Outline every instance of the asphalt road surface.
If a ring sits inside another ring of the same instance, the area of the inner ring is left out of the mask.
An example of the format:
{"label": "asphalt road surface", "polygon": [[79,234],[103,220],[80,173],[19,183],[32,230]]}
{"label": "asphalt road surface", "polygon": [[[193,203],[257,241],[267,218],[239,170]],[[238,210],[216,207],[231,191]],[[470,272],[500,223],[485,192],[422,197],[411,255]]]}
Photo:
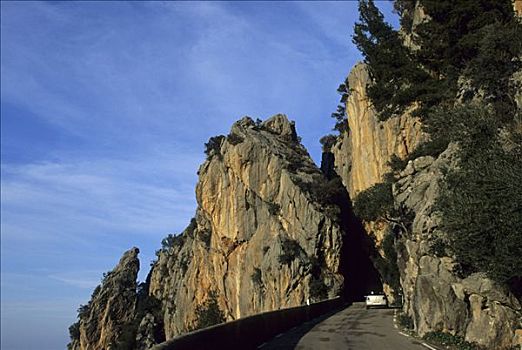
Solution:
{"label": "asphalt road surface", "polygon": [[426,350],[431,348],[413,338],[402,335],[394,326],[393,318],[394,314],[394,309],[374,309],[366,310],[364,303],[354,303],[354,304],[334,314],[330,314],[308,322],[285,333],[276,337],[258,348],[264,350],[282,349],[311,350],[323,349],[362,350]]}

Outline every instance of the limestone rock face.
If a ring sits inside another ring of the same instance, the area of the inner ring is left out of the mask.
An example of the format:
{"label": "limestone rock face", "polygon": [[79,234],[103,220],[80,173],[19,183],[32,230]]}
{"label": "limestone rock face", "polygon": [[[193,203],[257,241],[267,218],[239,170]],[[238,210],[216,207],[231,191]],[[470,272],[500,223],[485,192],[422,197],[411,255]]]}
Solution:
{"label": "limestone rock face", "polygon": [[433,206],[439,192],[439,184],[443,177],[444,170],[455,166],[456,145],[451,146],[436,159],[429,157],[418,158],[407,166],[394,188],[394,195],[397,205],[404,205],[415,213],[411,236],[400,239],[399,262],[402,284],[405,299],[404,310],[413,317],[416,331],[421,335],[431,331],[441,331],[463,336],[467,341],[477,343],[487,348],[508,349],[513,345],[513,330],[521,326],[522,315],[520,303],[511,293],[481,274],[475,274],[463,279],[458,276],[454,259],[446,256],[437,256],[430,250],[431,242],[434,238],[444,236],[443,232],[438,231],[438,224],[440,220]]}
{"label": "limestone rock face", "polygon": [[426,136],[421,130],[421,124],[417,119],[411,117],[407,112],[403,115],[391,118],[383,122],[377,120],[376,113],[366,92],[366,87],[370,80],[365,63],[359,63],[351,71],[348,78],[351,94],[346,103],[346,111],[348,116],[349,132],[344,133],[332,150],[335,157],[336,169],[352,197],[382,180],[383,175],[390,171],[387,163],[394,153],[402,159],[409,154],[420,142],[426,140]]}
{"label": "limestone rock face", "polygon": [[136,281],[139,268],[138,248],[133,248],[124,253],[116,267],[106,275],[101,285],[96,288],[88,305],[84,306],[84,311],[80,313],[79,330],[79,339],[71,343],[72,349],[93,350],[117,348],[125,342],[125,330],[134,318],[137,298],[136,293]]}
{"label": "limestone rock face", "polygon": [[[506,290],[483,275],[476,274],[463,279],[458,276],[455,262],[451,257],[435,255],[431,247],[434,239],[445,235],[438,230],[440,219],[433,206],[440,192],[440,183],[444,178],[445,170],[456,166],[457,145],[451,145],[437,158],[421,157],[409,162],[394,185],[393,192],[396,207],[401,207],[412,212],[413,220],[410,234],[397,240],[396,246],[404,304],[403,309],[414,321],[415,331],[422,335],[432,331],[440,331],[462,336],[468,341],[477,343],[489,349],[507,349],[514,345],[514,329],[521,328],[522,316],[520,302]],[[417,145],[425,140],[427,136],[421,132],[420,123],[406,113],[383,122],[378,121],[366,94],[365,89],[369,78],[364,64],[358,64],[351,72],[349,78],[350,87],[353,91],[347,102],[349,129],[332,148],[336,171],[341,177],[352,199],[362,191],[383,180],[383,175],[389,171],[387,164],[393,154],[403,158],[413,151]],[[373,237],[378,252],[388,224],[382,222],[363,223],[368,234]]]}
{"label": "limestone rock face", "polygon": [[196,308],[206,302],[212,292],[216,295],[218,304],[228,321],[264,311],[300,305],[308,301],[338,294],[343,284],[343,278],[338,272],[342,234],[335,217],[336,209],[323,201],[324,194],[317,191],[327,182],[298,140],[293,123],[283,115],[277,115],[258,125],[247,116],[234,124],[228,137],[220,139],[219,147],[209,152],[209,157],[200,168],[196,192],[198,207],[193,221],[172,247],[161,252],[151,274],[150,294],[162,301],[165,329],[167,339],[191,329],[196,321]]}

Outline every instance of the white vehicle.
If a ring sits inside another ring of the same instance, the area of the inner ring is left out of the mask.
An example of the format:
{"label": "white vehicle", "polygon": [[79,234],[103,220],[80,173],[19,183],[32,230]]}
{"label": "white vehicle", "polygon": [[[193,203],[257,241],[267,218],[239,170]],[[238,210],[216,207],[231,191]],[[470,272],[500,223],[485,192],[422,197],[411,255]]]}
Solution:
{"label": "white vehicle", "polygon": [[379,308],[386,308],[388,304],[387,305],[387,300],[385,295],[383,294],[375,294],[371,294],[366,296],[366,309],[368,309],[372,307]]}

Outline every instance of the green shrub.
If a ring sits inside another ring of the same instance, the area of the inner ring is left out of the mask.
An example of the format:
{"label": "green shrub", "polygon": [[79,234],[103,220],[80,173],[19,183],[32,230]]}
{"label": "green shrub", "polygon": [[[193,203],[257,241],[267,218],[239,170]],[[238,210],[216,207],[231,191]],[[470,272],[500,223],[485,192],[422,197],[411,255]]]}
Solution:
{"label": "green shrub", "polygon": [[393,211],[394,207],[394,200],[393,198],[391,184],[387,183],[379,183],[363,191],[356,196],[354,200],[354,207],[353,205],[354,212],[359,218],[365,221],[375,221],[379,219],[385,218],[385,216]]}
{"label": "green shrub", "polygon": [[168,234],[161,242],[162,247],[162,251],[167,251],[175,247],[181,247],[184,242],[184,237],[181,235],[172,234]]}
{"label": "green shrub", "polygon": [[438,237],[434,237],[436,238],[431,238],[429,241],[429,253],[437,257],[443,257],[448,255],[447,249],[447,245],[442,238]]}
{"label": "green shrub", "polygon": [[199,231],[198,232],[198,237],[204,244],[206,248],[209,248],[211,244],[211,231],[203,230]]}
{"label": "green shrub", "polygon": [[386,233],[382,242],[382,249],[385,256],[382,256],[376,252],[374,254],[371,258],[374,265],[385,283],[391,286],[396,293],[401,290],[400,279],[400,274],[397,262],[397,251],[395,244],[394,234],[390,230]]}
{"label": "green shrub", "polygon": [[244,139],[242,136],[232,133],[230,133],[227,137],[226,139],[228,143],[233,144],[231,145],[236,145],[244,141]]}
{"label": "green shrub", "polygon": [[466,157],[461,159],[458,168],[449,170],[442,188],[442,192],[436,205],[441,214],[441,229],[447,234],[450,245],[466,272],[484,271],[492,278],[500,282],[508,282],[510,279],[520,277],[522,273],[522,207],[522,152],[506,152],[499,143],[490,144],[488,148],[475,143],[474,148],[463,152]]}
{"label": "green shrub", "polygon": [[81,304],[77,310],[78,318],[78,319],[82,319],[85,318],[90,311],[90,306],[88,303],[87,305]]}
{"label": "green shrub", "polygon": [[180,260],[179,263],[181,271],[183,275],[188,271],[189,261],[187,256],[183,255]]}
{"label": "green shrub", "polygon": [[397,322],[400,327],[404,329],[411,330],[414,328],[414,323],[412,318],[406,314],[401,312],[397,316]]}
{"label": "green shrub", "polygon": [[408,162],[407,161],[400,158],[395,154],[393,154],[388,162],[388,164],[393,172],[398,172],[403,170],[406,166]]}
{"label": "green shrub", "polygon": [[334,145],[337,140],[337,136],[329,134],[329,135],[324,136],[320,139],[320,143],[322,146],[322,151],[325,152],[329,152],[331,151],[331,147]]}
{"label": "green shrub", "polygon": [[310,282],[309,290],[309,294],[311,298],[315,301],[317,301],[324,300],[328,298],[328,289],[326,285],[322,279],[320,278],[315,278],[313,277]]}
{"label": "green shrub", "polygon": [[302,249],[298,242],[292,239],[284,238],[281,243],[282,251],[278,258],[279,263],[285,265],[290,265],[291,262],[300,255]]}
{"label": "green shrub", "polygon": [[422,338],[431,342],[447,347],[451,347],[456,350],[482,350],[482,348],[475,344],[467,342],[463,338],[459,336],[455,336],[448,333],[442,332],[429,332]]}
{"label": "green shrub", "polygon": [[279,205],[278,204],[273,202],[269,202],[268,205],[268,210],[271,215],[277,215],[279,214],[281,209]]}
{"label": "green shrub", "polygon": [[192,330],[195,330],[212,326],[216,324],[222,323],[226,321],[223,311],[219,307],[217,299],[217,295],[214,291],[210,292],[208,297],[204,304],[197,306],[195,313],[196,317],[196,321]]}
{"label": "green shrub", "polygon": [[349,85],[347,77],[344,82],[344,83],[340,84],[337,91],[341,96],[339,104],[336,111],[331,114],[331,117],[335,119],[336,123],[333,130],[336,130],[341,134],[348,131],[348,126],[346,112],[346,103],[351,91]]}
{"label": "green shrub", "polygon": [[74,323],[69,327],[69,335],[72,341],[81,339],[80,338],[80,322],[78,321]]}
{"label": "green shrub", "polygon": [[288,161],[287,170],[290,172],[295,174],[296,173],[305,165],[305,160],[303,156],[295,152],[289,152],[286,158],[287,163]]}
{"label": "green shrub", "polygon": [[211,137],[210,138],[206,144],[205,142],[205,151],[204,151],[207,156],[207,160],[211,158],[213,155],[217,155],[220,160],[222,158],[221,151],[221,146],[226,136],[220,135],[217,136]]}

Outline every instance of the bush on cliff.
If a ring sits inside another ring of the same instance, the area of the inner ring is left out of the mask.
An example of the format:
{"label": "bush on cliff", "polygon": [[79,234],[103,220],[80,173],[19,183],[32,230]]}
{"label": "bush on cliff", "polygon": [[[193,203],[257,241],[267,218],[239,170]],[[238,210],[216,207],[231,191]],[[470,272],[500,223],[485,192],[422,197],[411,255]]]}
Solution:
{"label": "bush on cliff", "polygon": [[460,142],[462,149],[457,168],[449,169],[445,179],[437,206],[442,215],[442,228],[447,235],[451,246],[465,272],[483,271],[497,281],[507,282],[522,275],[522,142],[511,144],[494,135],[500,131],[495,128],[491,118],[486,118],[481,121],[475,118],[474,126],[469,128]]}
{"label": "bush on cliff", "polygon": [[220,160],[222,158],[221,151],[221,146],[226,136],[220,135],[217,136],[211,137],[210,138],[206,144],[205,142],[205,151],[204,151],[207,156],[207,160],[209,160],[213,155],[217,155]]}
{"label": "bush on cliff", "polygon": [[383,183],[379,183],[363,191],[356,196],[354,200],[354,206],[353,208],[356,215],[361,219],[365,221],[374,221],[385,218],[394,208],[394,201],[390,183],[385,182]]}
{"label": "bush on cliff", "polygon": [[301,253],[302,249],[297,241],[289,238],[283,238],[281,244],[281,253],[278,257],[279,263],[283,265],[290,265],[292,261],[298,257]]}
{"label": "bush on cliff", "polygon": [[212,326],[221,323],[225,322],[225,316],[223,312],[220,308],[217,299],[217,293],[213,291],[209,293],[208,298],[204,304],[197,306],[195,313],[196,317],[196,321],[192,329],[195,330]]}

